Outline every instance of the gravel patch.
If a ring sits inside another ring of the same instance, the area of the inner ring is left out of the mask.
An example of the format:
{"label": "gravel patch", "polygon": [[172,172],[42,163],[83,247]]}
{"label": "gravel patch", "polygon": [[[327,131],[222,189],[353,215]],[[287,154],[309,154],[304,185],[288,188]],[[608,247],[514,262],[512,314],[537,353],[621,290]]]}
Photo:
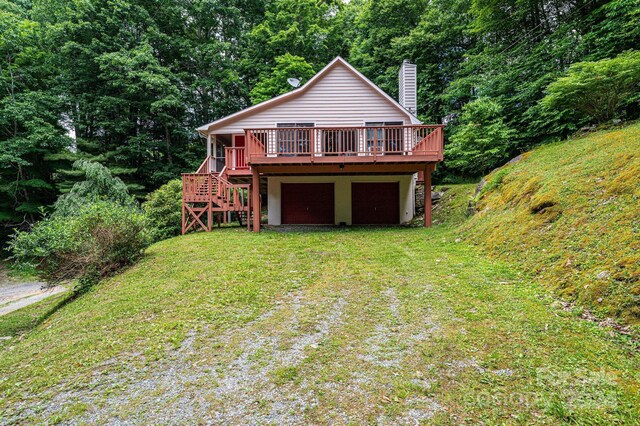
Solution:
{"label": "gravel patch", "polygon": [[[96,370],[88,385],[79,386],[69,383],[58,385],[35,403],[14,408],[14,414],[4,418],[0,424],[62,416],[83,407],[80,414],[73,417],[69,424],[193,424],[197,423],[222,424],[303,424],[305,411],[317,404],[317,398],[307,385],[294,388],[286,383],[276,383],[278,371],[289,368],[295,369],[305,358],[307,351],[317,347],[341,321],[347,301],[343,298],[321,301],[322,307],[295,294],[260,317],[241,328],[216,337],[190,333],[180,347],[163,360],[138,368],[134,367],[130,359],[111,360]],[[221,351],[238,355],[229,362],[202,362],[197,360],[198,351]],[[311,329],[297,334],[300,316],[309,309],[314,309],[321,313]],[[285,313],[290,315],[286,322],[277,324],[280,329],[270,332],[271,322],[279,320]],[[281,329],[293,334],[293,338],[285,339]]]}
{"label": "gravel patch", "polygon": [[[357,321],[358,311],[352,309],[349,317],[345,316],[350,296],[349,289],[338,296],[306,294],[302,291],[289,294],[256,319],[242,326],[220,334],[213,330],[191,331],[179,347],[162,360],[145,364],[139,353],[113,359],[96,368],[88,384],[63,383],[32,399],[34,403],[13,407],[3,421],[9,424],[63,417],[65,424],[225,424],[229,425],[260,424],[307,424],[309,414],[323,408],[319,405],[329,397],[337,404],[327,415],[334,424],[376,420],[380,424],[417,424],[426,422],[443,409],[434,399],[419,395],[407,398],[394,416],[376,415],[368,420],[366,415],[380,410],[379,401],[380,391],[390,391],[388,379],[402,372],[409,357],[418,345],[428,341],[440,327],[427,315],[420,324],[408,324],[402,317],[402,305],[395,288],[389,288],[370,301],[379,305],[375,315],[381,315],[369,336],[347,348],[360,363],[356,363],[345,381],[319,380],[312,370],[310,376],[304,360],[347,321]],[[407,381],[428,390],[436,380],[431,370]],[[478,365],[473,360],[456,362],[449,367],[455,369]]]}

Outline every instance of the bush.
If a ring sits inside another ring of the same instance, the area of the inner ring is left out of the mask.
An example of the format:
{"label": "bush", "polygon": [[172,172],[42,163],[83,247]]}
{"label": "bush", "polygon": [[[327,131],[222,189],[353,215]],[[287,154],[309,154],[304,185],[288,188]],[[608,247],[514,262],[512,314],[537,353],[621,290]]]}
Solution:
{"label": "bush", "polygon": [[32,265],[51,286],[64,280],[79,279],[80,287],[84,287],[117,270],[136,261],[150,242],[145,226],[145,216],[137,207],[123,205],[112,201],[103,200],[94,202],[78,207],[74,214],[66,216],[52,215],[39,222],[28,232],[17,232],[9,246],[13,257],[19,264]]}
{"label": "bush", "polygon": [[178,179],[170,181],[156,190],[146,196],[146,202],[142,204],[143,210],[146,215],[153,241],[158,241],[172,237],[181,234],[182,182]]}
{"label": "bush", "polygon": [[552,83],[547,87],[547,95],[540,102],[547,108],[574,113],[600,123],[607,121],[622,113],[622,108],[640,99],[640,52],[630,51],[613,58],[592,62],[581,62],[571,65],[565,75]]}
{"label": "bush", "polygon": [[445,147],[446,167],[468,176],[480,176],[500,165],[508,155],[510,145],[515,134],[503,121],[502,107],[496,102],[487,98],[479,98],[463,107],[460,123],[454,134],[450,137],[450,141]]}

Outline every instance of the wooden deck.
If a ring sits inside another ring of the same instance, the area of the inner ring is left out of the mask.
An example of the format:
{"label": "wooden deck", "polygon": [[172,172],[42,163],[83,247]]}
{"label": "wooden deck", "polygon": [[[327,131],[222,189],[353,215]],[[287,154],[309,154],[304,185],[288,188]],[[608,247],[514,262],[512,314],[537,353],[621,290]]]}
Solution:
{"label": "wooden deck", "polygon": [[410,126],[353,127],[328,127],[251,129],[245,130],[247,148],[233,148],[244,150],[247,166],[259,165],[292,164],[306,165],[321,164],[366,164],[389,163],[426,163],[443,161],[443,125],[416,125]]}
{"label": "wooden deck", "polygon": [[[436,163],[442,161],[444,140],[443,125],[413,125],[407,126],[317,127],[299,127],[256,129],[245,130],[245,147],[225,147],[225,168],[219,172],[213,171],[213,158],[207,157],[195,173],[183,174],[183,208],[182,233],[195,229],[211,230],[214,224],[228,220],[230,212],[234,212],[240,220],[246,219],[247,227],[259,232],[260,224],[259,184],[261,175],[294,174],[359,174],[419,173],[423,176],[430,175]],[[430,210],[425,217],[425,225],[430,224]]]}
{"label": "wooden deck", "polygon": [[229,218],[228,213],[235,213],[239,221],[246,220],[247,229],[251,228],[251,184],[234,184],[226,180],[221,173],[215,173],[200,171],[200,173],[182,174],[183,189],[182,202],[182,233],[184,234],[192,229],[201,229],[209,232],[216,223],[226,222]]}

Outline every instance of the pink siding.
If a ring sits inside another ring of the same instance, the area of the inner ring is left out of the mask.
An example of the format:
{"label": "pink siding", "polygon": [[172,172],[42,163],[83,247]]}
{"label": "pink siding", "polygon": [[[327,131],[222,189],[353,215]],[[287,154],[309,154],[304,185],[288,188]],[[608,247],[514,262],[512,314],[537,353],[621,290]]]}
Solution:
{"label": "pink siding", "polygon": [[298,96],[275,103],[267,109],[255,112],[250,115],[222,125],[210,131],[214,134],[222,134],[241,133],[243,129],[275,127],[276,123],[308,122],[313,123],[317,126],[362,126],[365,122],[388,121],[401,121],[407,124],[411,123],[409,115],[404,113],[341,63],[339,62],[309,89]]}

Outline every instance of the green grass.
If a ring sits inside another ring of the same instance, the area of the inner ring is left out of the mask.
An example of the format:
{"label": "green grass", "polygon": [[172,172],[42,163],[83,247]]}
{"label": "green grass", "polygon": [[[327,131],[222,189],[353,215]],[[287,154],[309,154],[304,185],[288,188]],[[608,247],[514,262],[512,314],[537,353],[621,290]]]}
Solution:
{"label": "green grass", "polygon": [[64,292],[53,295],[39,302],[15,311],[0,317],[0,336],[7,336],[18,337],[34,328],[44,321],[66,303],[70,302],[72,297],[71,292]]}
{"label": "green grass", "polygon": [[633,325],[640,324],[640,123],[620,129],[595,133],[588,136],[540,147],[526,154],[521,162],[500,168],[487,177],[487,183],[477,201],[477,214],[462,227],[463,233],[490,253],[510,262],[516,262],[536,276],[538,281],[557,292],[562,298],[574,301],[602,316],[614,317]]}
{"label": "green grass", "polygon": [[[36,396],[42,402],[44,391],[62,382],[81,388],[114,359],[126,359],[128,364],[147,366],[165,357],[181,345],[189,332],[218,334],[240,329],[271,308],[289,292],[303,292],[311,301],[335,294],[350,301],[346,317],[339,329],[314,349],[308,349],[302,364],[274,369],[269,377],[276,386],[298,386],[303,377],[318,385],[327,382],[342,383],[362,361],[357,357],[368,352],[366,336],[379,324],[398,322],[382,308],[385,288],[395,289],[402,320],[398,333],[409,333],[429,318],[438,323],[439,330],[431,339],[408,350],[405,338],[386,343],[391,354],[406,349],[408,356],[394,375],[372,370],[375,400],[382,416],[396,416],[415,395],[434,397],[448,410],[437,414],[437,420],[447,424],[463,418],[470,422],[532,421],[540,416],[548,422],[631,419],[640,403],[639,354],[621,339],[556,307],[544,290],[508,264],[486,260],[481,253],[456,240],[455,227],[446,225],[428,229],[359,229],[317,233],[285,233],[265,232],[258,235],[232,229],[189,235],[154,244],[141,262],[65,306],[17,341],[4,342],[0,350],[0,405],[8,407]],[[323,311],[319,308],[301,316],[295,331],[281,329],[285,317],[274,319],[267,329],[295,340],[296,334],[313,331],[315,318]],[[307,414],[310,421],[329,420],[331,409],[343,403],[324,393],[318,406]],[[204,341],[198,354],[206,364],[216,352],[232,360],[237,354],[228,347],[210,346]],[[413,384],[417,373],[437,377],[429,389]],[[470,368],[451,367],[450,362],[473,359],[478,365]],[[356,398],[345,408],[359,415],[364,403]],[[526,400],[527,408],[508,403],[515,396]],[[509,368],[513,375],[503,377],[490,372]],[[255,353],[255,362],[263,362],[267,354]],[[576,404],[576,400],[595,401],[604,395],[605,401]]]}
{"label": "green grass", "polygon": [[[466,211],[476,185],[451,185],[434,213],[434,228],[338,229],[330,232],[248,233],[242,229],[224,228],[167,240],[151,246],[141,262],[66,304],[63,294],[0,318],[0,334],[16,336],[0,343],[0,419],[12,419],[25,406],[45,405],[62,390],[100,393],[97,406],[109,406],[109,397],[126,391],[126,384],[102,391],[93,384],[96,377],[128,367],[140,374],[171,362],[190,335],[195,337],[194,350],[189,356],[186,369],[204,366],[223,371],[243,356],[253,369],[267,369],[266,386],[285,396],[311,392],[318,400],[301,413],[306,423],[329,423],[345,421],[335,413],[342,412],[355,423],[372,423],[385,419],[400,422],[415,401],[434,401],[434,415],[425,422],[439,424],[635,424],[640,416],[640,351],[631,339],[579,318],[580,310],[567,311],[556,303],[549,288],[592,304],[591,288],[599,286],[603,313],[615,313],[615,304],[632,301],[634,266],[624,262],[637,256],[637,218],[628,206],[637,201],[637,181],[625,179],[636,165],[640,125],[537,149],[520,162],[492,175],[476,206],[482,211],[468,221]],[[22,412],[22,422],[74,422],[96,409],[88,401],[72,400],[62,410]],[[119,420],[134,419],[148,408],[142,394],[117,408]],[[215,398],[216,380],[204,376],[190,392],[202,392],[213,410],[224,403]],[[270,413],[271,400],[255,389],[255,412]],[[341,315],[326,335],[316,334],[341,302]],[[605,268],[612,273],[606,281],[595,281],[592,275]],[[261,335],[266,342],[247,353],[247,345]],[[566,256],[572,259],[571,267],[559,269]],[[166,408],[153,397],[154,411]],[[277,359],[281,353],[290,354],[284,364]],[[291,302],[291,294],[299,298],[299,306]],[[479,245],[474,247],[466,243],[465,236]]]}

